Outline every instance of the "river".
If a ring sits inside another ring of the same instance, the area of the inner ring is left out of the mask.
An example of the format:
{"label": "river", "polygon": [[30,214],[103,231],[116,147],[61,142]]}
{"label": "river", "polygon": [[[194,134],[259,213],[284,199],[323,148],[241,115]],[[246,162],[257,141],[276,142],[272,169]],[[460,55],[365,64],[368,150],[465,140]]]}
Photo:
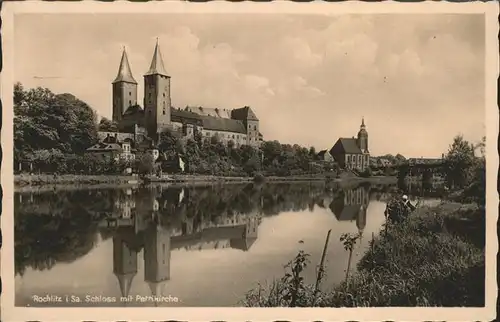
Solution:
{"label": "river", "polygon": [[[346,190],[331,188],[324,183],[294,183],[290,184],[254,184],[196,187],[140,187],[121,189],[88,189],[69,191],[60,190],[36,193],[15,193],[15,282],[16,306],[239,306],[246,292],[260,283],[265,285],[284,274],[284,267],[301,249],[310,254],[311,263],[303,274],[307,282],[313,283],[328,229],[332,230],[326,258],[326,288],[344,279],[349,255],[339,240],[341,233],[362,233],[362,238],[356,246],[351,263],[353,270],[365,251],[373,234],[378,234],[384,221],[385,202],[392,187],[386,186],[378,187],[362,186]],[[155,304],[146,298],[152,294],[164,298]],[[39,298],[48,295],[54,296],[51,300],[43,301]],[[119,300],[123,296],[130,296],[131,301]]]}

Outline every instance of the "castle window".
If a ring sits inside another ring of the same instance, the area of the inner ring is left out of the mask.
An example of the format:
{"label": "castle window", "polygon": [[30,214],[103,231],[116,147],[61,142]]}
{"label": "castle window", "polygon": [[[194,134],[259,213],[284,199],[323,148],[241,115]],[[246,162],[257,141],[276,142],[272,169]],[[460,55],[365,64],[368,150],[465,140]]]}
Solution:
{"label": "castle window", "polygon": [[163,93],[163,97],[165,97],[165,93]]}
{"label": "castle window", "polygon": [[129,96],[131,96],[131,92],[129,92]]}
{"label": "castle window", "polygon": [[254,125],[254,130],[256,130],[256,125]]}
{"label": "castle window", "polygon": [[129,100],[129,106],[131,106],[131,100]]}

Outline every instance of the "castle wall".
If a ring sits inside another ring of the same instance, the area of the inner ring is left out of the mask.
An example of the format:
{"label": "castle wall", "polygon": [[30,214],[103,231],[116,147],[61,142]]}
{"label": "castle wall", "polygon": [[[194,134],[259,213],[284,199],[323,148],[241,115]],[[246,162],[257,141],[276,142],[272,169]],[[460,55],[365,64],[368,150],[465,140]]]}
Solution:
{"label": "castle wall", "polygon": [[113,132],[102,131],[98,131],[98,137],[99,141],[101,141],[105,139],[107,137],[116,137],[119,142],[121,142],[125,140],[125,139],[129,139],[133,140],[135,139],[135,135],[133,133]]}

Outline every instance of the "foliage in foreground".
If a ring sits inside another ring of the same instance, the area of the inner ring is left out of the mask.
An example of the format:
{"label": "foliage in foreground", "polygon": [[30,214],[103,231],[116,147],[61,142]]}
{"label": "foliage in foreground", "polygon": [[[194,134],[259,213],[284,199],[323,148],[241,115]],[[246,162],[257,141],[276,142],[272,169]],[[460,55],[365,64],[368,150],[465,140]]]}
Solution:
{"label": "foliage in foreground", "polygon": [[[484,208],[468,205],[452,204],[448,203],[431,208],[421,208],[405,221],[399,224],[388,224],[381,233],[380,237],[371,242],[370,249],[358,264],[358,272],[330,291],[314,294],[312,286],[303,285],[297,295],[301,298],[295,302],[297,306],[347,307],[376,306],[484,306],[484,243],[485,217]],[[282,279],[274,282],[270,290],[259,287],[259,291],[252,291],[248,293],[244,302],[246,306],[289,306],[289,302],[280,297],[279,289],[290,289],[296,279]]]}

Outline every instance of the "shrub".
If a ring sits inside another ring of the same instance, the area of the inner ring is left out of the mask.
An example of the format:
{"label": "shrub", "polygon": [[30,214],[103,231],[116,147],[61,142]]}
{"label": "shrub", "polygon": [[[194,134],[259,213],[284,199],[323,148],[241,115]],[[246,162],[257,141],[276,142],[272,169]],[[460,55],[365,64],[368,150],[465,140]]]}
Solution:
{"label": "shrub", "polygon": [[371,168],[367,167],[364,171],[360,173],[361,178],[362,177],[366,177],[364,178],[370,177],[372,176],[372,172]]}

